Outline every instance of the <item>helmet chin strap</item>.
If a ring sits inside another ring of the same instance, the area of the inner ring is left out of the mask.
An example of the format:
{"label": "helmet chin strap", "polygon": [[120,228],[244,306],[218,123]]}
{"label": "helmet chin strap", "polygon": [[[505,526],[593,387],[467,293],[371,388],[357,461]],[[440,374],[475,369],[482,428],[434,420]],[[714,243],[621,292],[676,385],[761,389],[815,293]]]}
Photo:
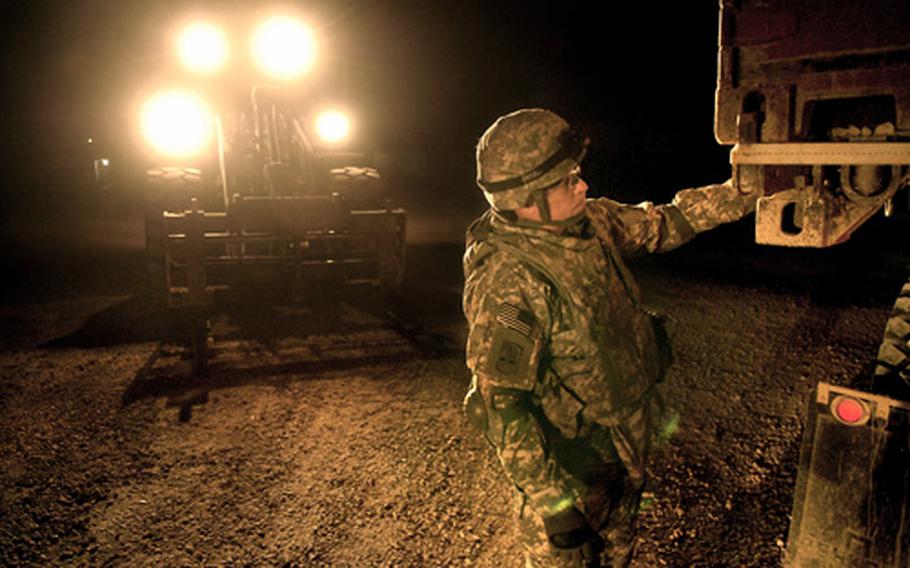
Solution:
{"label": "helmet chin strap", "polygon": [[549,204],[546,198],[546,191],[544,190],[533,193],[533,202],[537,207],[544,224],[549,224],[552,222]]}
{"label": "helmet chin strap", "polygon": [[533,202],[538,208],[541,218],[540,225],[552,225],[560,227],[570,226],[575,224],[584,217],[584,211],[562,220],[553,220],[551,216],[551,211],[546,196],[546,190],[536,192],[533,196]]}
{"label": "helmet chin strap", "polygon": [[531,195],[531,199],[532,203],[537,206],[542,221],[536,221],[517,217],[513,213],[511,222],[515,225],[538,229],[549,226],[553,226],[561,228],[569,227],[578,224],[581,220],[585,218],[584,211],[563,220],[552,220],[549,204],[546,198],[546,190],[540,190]]}

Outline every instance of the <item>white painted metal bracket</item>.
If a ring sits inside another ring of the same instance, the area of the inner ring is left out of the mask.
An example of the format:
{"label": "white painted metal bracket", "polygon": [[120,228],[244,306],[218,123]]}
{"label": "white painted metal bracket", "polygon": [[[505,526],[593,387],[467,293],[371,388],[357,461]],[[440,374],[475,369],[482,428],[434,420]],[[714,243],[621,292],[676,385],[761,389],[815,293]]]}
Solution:
{"label": "white painted metal bracket", "polygon": [[910,142],[858,142],[856,143],[772,143],[736,144],[731,151],[730,162],[734,165],[910,165]]}

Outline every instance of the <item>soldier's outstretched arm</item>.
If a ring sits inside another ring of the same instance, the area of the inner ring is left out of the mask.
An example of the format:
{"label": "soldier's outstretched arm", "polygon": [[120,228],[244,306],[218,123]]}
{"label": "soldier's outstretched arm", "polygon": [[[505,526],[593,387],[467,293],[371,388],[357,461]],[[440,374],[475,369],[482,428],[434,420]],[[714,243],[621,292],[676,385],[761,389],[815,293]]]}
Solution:
{"label": "soldier's outstretched arm", "polygon": [[728,180],[727,182],[679,191],[670,204],[658,205],[648,202],[632,205],[622,204],[607,198],[590,199],[587,206],[588,214],[598,232],[606,232],[624,256],[633,256],[648,253],[669,251],[689,241],[697,234],[727,223],[739,220],[755,210],[755,195],[743,194]]}
{"label": "soldier's outstretched arm", "polygon": [[757,194],[742,194],[730,179],[721,184],[716,184],[690,189],[681,190],[675,195],[671,205],[679,211],[697,234],[714,228],[720,225],[738,220],[753,212],[756,206]]}

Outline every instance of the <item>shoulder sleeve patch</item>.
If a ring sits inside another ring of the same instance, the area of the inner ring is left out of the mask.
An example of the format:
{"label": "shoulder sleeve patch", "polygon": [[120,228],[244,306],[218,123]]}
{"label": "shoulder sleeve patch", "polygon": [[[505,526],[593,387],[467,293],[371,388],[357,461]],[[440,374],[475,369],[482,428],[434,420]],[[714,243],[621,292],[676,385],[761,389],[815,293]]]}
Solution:
{"label": "shoulder sleeve patch", "polygon": [[540,334],[539,327],[532,314],[507,303],[502,303],[499,308],[496,319],[497,323],[493,335],[491,349],[487,364],[486,372],[493,376],[501,378],[513,378],[526,377],[532,371],[531,366],[532,359],[536,359],[537,340]]}

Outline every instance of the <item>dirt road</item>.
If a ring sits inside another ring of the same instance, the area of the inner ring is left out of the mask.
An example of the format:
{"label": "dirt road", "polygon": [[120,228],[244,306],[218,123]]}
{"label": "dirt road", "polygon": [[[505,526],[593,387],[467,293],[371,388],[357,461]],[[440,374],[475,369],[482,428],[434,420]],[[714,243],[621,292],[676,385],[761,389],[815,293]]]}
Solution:
{"label": "dirt road", "polygon": [[[468,426],[459,408],[468,379],[460,352],[465,329],[459,311],[458,246],[415,249],[408,298],[396,321],[370,303],[269,309],[254,315],[226,314],[216,320],[212,378],[204,384],[187,379],[188,362],[172,349],[159,350],[149,313],[138,297],[122,294],[10,303],[0,309],[0,509],[0,564],[10,565],[517,566],[522,562],[508,518],[509,487],[490,450]],[[899,278],[886,271],[855,270],[856,257],[774,253],[750,264],[729,264],[735,257],[698,248],[636,265],[647,299],[675,319],[677,361],[663,390],[680,419],[676,432],[654,455],[650,506],[643,511],[636,566],[778,566],[785,539],[806,395],[818,379],[844,384],[869,370]]]}

